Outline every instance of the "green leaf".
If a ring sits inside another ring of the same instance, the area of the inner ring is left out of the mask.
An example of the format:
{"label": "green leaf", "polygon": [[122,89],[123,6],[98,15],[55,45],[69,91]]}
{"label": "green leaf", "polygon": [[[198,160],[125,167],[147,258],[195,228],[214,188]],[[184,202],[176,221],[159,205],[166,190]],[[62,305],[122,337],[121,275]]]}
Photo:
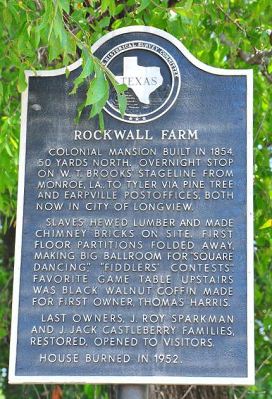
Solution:
{"label": "green leaf", "polygon": [[17,85],[18,91],[21,93],[26,89],[27,85],[27,83],[25,77],[24,69],[23,68],[19,70],[18,80]]}
{"label": "green leaf", "polygon": [[150,0],[141,0],[140,2],[140,6],[137,10],[137,13],[139,13],[146,9],[150,4]]}
{"label": "green leaf", "polygon": [[8,143],[6,142],[5,144],[5,148],[9,156],[12,157],[13,155],[10,148]]}
{"label": "green leaf", "polygon": [[113,22],[112,27],[113,29],[117,29],[121,27],[123,23],[124,22],[120,19],[117,19],[117,20]]}
{"label": "green leaf", "polygon": [[77,108],[77,114],[75,118],[75,122],[78,123],[79,121],[84,108],[85,108],[85,102],[82,102]]}
{"label": "green leaf", "polygon": [[56,37],[54,31],[51,36],[51,39],[48,46],[48,58],[50,62],[58,58],[58,57],[63,51],[59,38]]}
{"label": "green leaf", "polygon": [[107,101],[109,96],[109,92],[107,91],[102,99],[94,104],[93,105],[90,113],[89,116],[91,118],[100,113],[105,105]]}
{"label": "green leaf", "polygon": [[76,93],[79,86],[81,86],[85,81],[85,80],[81,75],[81,74],[74,80],[73,84],[74,82],[74,84],[73,88],[69,94],[72,95]]}
{"label": "green leaf", "polygon": [[98,114],[99,118],[99,126],[101,130],[104,130],[105,128],[104,118],[103,111],[102,111]]}
{"label": "green leaf", "polygon": [[116,9],[115,0],[102,0],[101,5],[101,12],[103,13],[107,11],[107,9],[110,13],[110,15],[114,15]]}
{"label": "green leaf", "polygon": [[2,103],[3,97],[3,85],[1,81],[0,82],[0,105]]}
{"label": "green leaf", "polygon": [[68,14],[69,14],[70,8],[70,0],[59,0],[59,4],[60,4],[62,9]]}
{"label": "green leaf", "polygon": [[89,118],[92,118],[101,112],[107,101],[108,97],[106,94],[98,103],[93,104],[91,111],[89,115]]}
{"label": "green leaf", "polygon": [[108,27],[110,23],[111,18],[110,17],[106,17],[102,19],[99,23],[99,27],[102,28]]}
{"label": "green leaf", "polygon": [[89,86],[87,93],[86,105],[92,105],[99,102],[100,101],[109,93],[109,86],[108,82],[105,77],[104,74],[101,69],[96,68],[96,74]]}
{"label": "green leaf", "polygon": [[109,10],[111,15],[114,15],[115,13],[116,6],[115,4],[115,0],[110,0],[109,3]]}
{"label": "green leaf", "polygon": [[94,64],[93,59],[89,56],[87,60],[85,61],[81,75],[85,78],[89,76],[93,73],[94,69]]}
{"label": "green leaf", "polygon": [[109,2],[111,1],[108,0],[102,0],[101,3],[101,12],[103,13],[107,10],[109,6]]}
{"label": "green leaf", "polygon": [[89,399],[93,399],[95,394],[95,386],[93,385],[85,385],[84,388],[84,393],[87,394],[88,398]]}
{"label": "green leaf", "polygon": [[9,30],[12,28],[12,14],[11,14],[9,9],[6,7],[4,7],[2,11],[3,15],[3,19],[5,27]]}
{"label": "green leaf", "polygon": [[57,9],[56,15],[54,21],[53,27],[55,35],[59,38],[62,43],[65,39],[66,32],[64,28],[62,16],[61,12],[58,10]]}
{"label": "green leaf", "polygon": [[193,2],[193,0],[187,0],[185,3],[184,7],[186,10],[190,10],[192,6]]}
{"label": "green leaf", "polygon": [[120,94],[122,93],[117,93],[118,100],[118,104],[120,112],[122,117],[124,117],[125,112],[127,107],[127,99],[125,94],[124,93]]}
{"label": "green leaf", "polygon": [[260,229],[264,229],[272,227],[272,219],[268,219],[260,228]]}
{"label": "green leaf", "polygon": [[70,94],[75,94],[79,86],[83,84],[89,76],[93,73],[94,67],[94,63],[92,58],[88,55],[88,57],[86,60],[86,54],[84,58],[83,56],[83,69],[79,76],[74,80],[74,86]]}
{"label": "green leaf", "polygon": [[272,60],[270,60],[270,61],[267,68],[269,74],[271,74],[272,72]]}
{"label": "green leaf", "polygon": [[115,86],[116,91],[119,93],[126,92],[124,91],[128,90],[128,88],[126,84],[119,84]]}
{"label": "green leaf", "polygon": [[114,14],[115,17],[123,11],[125,7],[124,4],[119,4],[116,8]]}
{"label": "green leaf", "polygon": [[40,41],[41,37],[40,36],[40,30],[37,26],[34,31],[34,44],[36,48],[38,48]]}
{"label": "green leaf", "polygon": [[26,43],[28,43],[29,37],[28,39],[27,31],[28,30],[24,29],[26,26],[24,26],[22,32],[20,34],[17,39],[17,43],[18,49],[20,53],[24,54],[26,49]]}

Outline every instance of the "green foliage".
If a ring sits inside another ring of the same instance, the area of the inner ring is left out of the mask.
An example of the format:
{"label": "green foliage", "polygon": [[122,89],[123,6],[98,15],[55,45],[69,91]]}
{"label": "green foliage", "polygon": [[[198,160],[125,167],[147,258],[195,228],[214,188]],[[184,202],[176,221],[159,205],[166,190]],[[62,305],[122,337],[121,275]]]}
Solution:
{"label": "green foliage", "polygon": [[[0,187],[0,212],[4,226],[13,223],[15,218],[20,114],[20,94],[26,87],[24,70],[50,69],[67,66],[82,56],[82,71],[74,83],[72,96],[83,83],[87,83],[86,97],[83,104],[79,104],[78,118],[84,107],[88,107],[89,117],[97,117],[103,127],[103,108],[110,90],[116,90],[121,112],[124,113],[126,108],[125,86],[117,83],[114,78],[91,53],[90,48],[93,43],[107,32],[122,27],[133,25],[149,25],[165,30],[179,39],[202,62],[221,68],[254,68],[254,192],[255,214],[255,263],[256,285],[255,292],[256,314],[256,341],[257,385],[251,388],[235,388],[230,393],[230,397],[266,399],[272,398],[271,357],[272,351],[271,347],[272,313],[271,307],[272,289],[271,261],[272,257],[271,221],[272,195],[271,163],[272,147],[272,115],[271,111],[272,87],[272,57],[271,46],[272,40],[271,25],[272,5],[270,0],[126,0],[83,1],[79,0],[0,0],[0,78],[0,168],[1,172]],[[5,261],[0,266],[1,295],[0,310],[1,365],[6,364],[9,311],[5,304],[10,303],[9,294],[10,268]],[[96,397],[107,398],[99,388],[87,387],[79,388],[65,387],[65,397],[91,398]],[[34,389],[30,387],[25,395],[19,388],[7,391],[9,399],[24,397],[37,397]]]}
{"label": "green foliage", "polygon": [[88,399],[108,399],[109,397],[107,390],[105,390],[105,387],[101,385],[85,385],[84,389],[84,393],[86,394]]}

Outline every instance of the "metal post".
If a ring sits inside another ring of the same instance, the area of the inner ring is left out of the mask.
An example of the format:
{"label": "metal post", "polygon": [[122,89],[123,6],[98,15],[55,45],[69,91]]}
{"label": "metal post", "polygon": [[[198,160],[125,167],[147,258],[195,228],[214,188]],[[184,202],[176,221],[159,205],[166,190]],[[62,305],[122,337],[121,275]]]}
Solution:
{"label": "metal post", "polygon": [[117,392],[117,399],[148,399],[148,386],[146,385],[118,385]]}

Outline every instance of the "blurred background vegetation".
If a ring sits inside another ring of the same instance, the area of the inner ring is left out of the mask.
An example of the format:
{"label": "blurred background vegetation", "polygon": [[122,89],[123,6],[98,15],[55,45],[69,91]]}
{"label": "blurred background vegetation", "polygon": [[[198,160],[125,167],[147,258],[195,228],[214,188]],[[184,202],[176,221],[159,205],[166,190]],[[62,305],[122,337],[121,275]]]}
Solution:
{"label": "blurred background vegetation", "polygon": [[[122,27],[133,25],[149,25],[165,30],[181,40],[191,53],[204,63],[221,68],[254,68],[254,147],[255,261],[255,319],[256,347],[256,385],[252,387],[151,387],[150,398],[160,398],[223,399],[227,398],[240,399],[246,398],[268,399],[272,398],[271,360],[272,356],[271,338],[272,324],[272,275],[271,271],[272,247],[271,242],[272,214],[272,191],[272,111],[272,5],[271,0],[128,0],[76,1],[62,0],[0,0],[0,209],[1,224],[0,239],[0,399],[62,399],[79,398],[86,399],[115,397],[115,387],[85,385],[81,386],[29,386],[25,385],[8,386],[7,378],[14,244],[18,158],[20,111],[20,94],[26,87],[24,76],[24,69],[53,69],[69,65],[83,55],[86,76],[91,84],[90,76],[96,62],[89,50],[92,44],[107,32]],[[87,96],[86,103],[92,104],[93,115],[101,113],[106,96],[97,102]],[[106,94],[109,78],[106,74],[103,80],[102,88]]]}

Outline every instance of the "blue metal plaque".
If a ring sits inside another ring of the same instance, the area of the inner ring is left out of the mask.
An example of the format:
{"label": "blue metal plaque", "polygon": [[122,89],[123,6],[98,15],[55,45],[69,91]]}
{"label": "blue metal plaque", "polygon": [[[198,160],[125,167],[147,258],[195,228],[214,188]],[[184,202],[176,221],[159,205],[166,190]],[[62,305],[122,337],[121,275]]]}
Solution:
{"label": "blue metal plaque", "polygon": [[250,384],[254,382],[253,327],[252,152],[252,70],[220,70],[200,63],[171,35],[150,27],[131,27],[118,30],[105,36],[94,45],[93,52],[112,72],[120,84],[126,84],[127,109],[124,115],[119,112],[117,95],[113,89],[104,110],[105,129],[101,130],[96,119],[88,119],[89,110],[84,111],[80,122],[75,122],[77,106],[85,99],[84,86],[74,96],[70,95],[74,80],[81,71],[80,61],[71,66],[69,79],[62,70],[27,73],[29,87],[23,95],[20,171],[10,373],[10,383],[86,383]]}

